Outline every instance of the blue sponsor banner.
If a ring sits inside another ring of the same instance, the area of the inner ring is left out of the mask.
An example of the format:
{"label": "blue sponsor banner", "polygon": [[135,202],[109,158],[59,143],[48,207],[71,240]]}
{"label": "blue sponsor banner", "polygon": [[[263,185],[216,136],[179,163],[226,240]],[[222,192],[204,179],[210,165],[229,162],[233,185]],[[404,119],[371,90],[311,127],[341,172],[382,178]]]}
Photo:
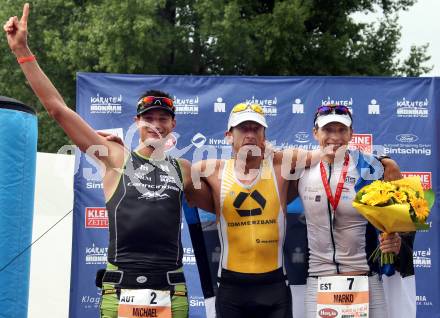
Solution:
{"label": "blue sponsor banner", "polygon": [[[159,89],[170,93],[175,100],[177,125],[174,134],[177,143],[168,153],[194,162],[206,158],[231,158],[231,148],[224,139],[229,112],[234,104],[245,101],[256,102],[263,106],[268,120],[267,139],[276,147],[298,147],[309,150],[318,148],[312,133],[313,116],[317,106],[333,103],[343,104],[351,108],[354,116],[354,135],[350,145],[368,152],[379,152],[389,155],[399,163],[404,174],[420,176],[423,185],[438,190],[440,181],[438,173],[438,144],[440,113],[435,107],[440,101],[440,78],[297,77],[245,77],[155,76],[79,73],[77,79],[77,111],[95,130],[109,130],[123,137],[126,143],[134,147],[139,140],[134,123],[137,98],[148,89]],[[84,154],[77,153],[75,183],[74,221],[70,313],[71,318],[90,318],[98,316],[99,291],[94,284],[96,270],[105,267],[107,253],[108,225],[98,164]],[[192,209],[186,211],[182,237],[184,248],[184,268],[189,290],[190,317],[205,317],[204,298],[212,294],[207,285],[215,289],[216,275],[220,252],[214,215]],[[417,233],[414,252],[417,288],[417,311],[419,317],[440,317],[439,286],[430,282],[439,280],[438,252],[439,232],[438,202],[430,215],[431,231]],[[296,202],[289,206],[287,239],[285,253],[287,270],[292,284],[302,284],[301,277],[297,275],[306,259],[304,222],[301,205]],[[192,245],[188,229],[203,230],[203,253]],[[205,265],[198,272],[195,256],[206,259],[210,270],[207,274]],[[200,283],[200,275],[204,280],[211,280],[209,284]]]}

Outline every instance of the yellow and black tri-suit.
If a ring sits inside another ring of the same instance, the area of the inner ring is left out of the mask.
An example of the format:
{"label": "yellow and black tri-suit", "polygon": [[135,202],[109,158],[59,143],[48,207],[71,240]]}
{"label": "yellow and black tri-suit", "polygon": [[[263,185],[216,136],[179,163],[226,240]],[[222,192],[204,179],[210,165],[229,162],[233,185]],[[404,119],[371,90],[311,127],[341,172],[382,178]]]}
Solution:
{"label": "yellow and black tri-suit", "polygon": [[225,161],[225,166],[222,172],[220,198],[220,210],[217,217],[217,223],[221,247],[221,256],[219,270],[219,289],[216,301],[217,318],[255,317],[282,318],[291,316],[291,301],[290,290],[286,283],[286,278],[283,265],[283,249],[286,227],[286,217],[281,205],[276,179],[271,160],[263,159],[258,177],[250,184],[246,185],[239,181],[234,172],[234,159]]}

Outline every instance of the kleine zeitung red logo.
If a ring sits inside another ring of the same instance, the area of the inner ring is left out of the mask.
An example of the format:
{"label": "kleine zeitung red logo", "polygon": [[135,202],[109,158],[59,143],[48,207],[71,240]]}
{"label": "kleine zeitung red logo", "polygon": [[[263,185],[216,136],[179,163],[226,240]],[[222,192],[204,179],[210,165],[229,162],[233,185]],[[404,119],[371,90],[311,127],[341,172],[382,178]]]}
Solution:
{"label": "kleine zeitung red logo", "polygon": [[405,177],[419,176],[424,190],[431,189],[432,187],[432,173],[430,172],[401,172],[402,176]]}
{"label": "kleine zeitung red logo", "polygon": [[85,214],[85,228],[108,228],[108,215],[107,211],[105,207],[86,207]]}
{"label": "kleine zeitung red logo", "polygon": [[373,138],[372,134],[353,134],[351,141],[349,143],[349,147],[352,149],[357,149],[363,152],[367,153],[371,153],[372,151],[373,142]]}

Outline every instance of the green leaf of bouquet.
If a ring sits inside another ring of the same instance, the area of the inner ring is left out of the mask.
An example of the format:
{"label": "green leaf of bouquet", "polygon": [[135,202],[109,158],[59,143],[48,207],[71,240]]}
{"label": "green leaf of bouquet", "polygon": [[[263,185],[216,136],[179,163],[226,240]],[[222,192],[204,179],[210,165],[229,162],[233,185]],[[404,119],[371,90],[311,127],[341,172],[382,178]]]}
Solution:
{"label": "green leaf of bouquet", "polygon": [[357,193],[355,198],[355,202],[362,203],[361,201],[360,201],[363,195],[362,191],[358,191],[358,193]]}
{"label": "green leaf of bouquet", "polygon": [[373,260],[371,261],[376,262],[380,257],[381,259],[382,252],[381,254],[380,246],[377,246],[376,248],[370,256],[368,260],[368,261]]}
{"label": "green leaf of bouquet", "polygon": [[435,192],[431,189],[424,191],[424,196],[428,203],[429,209],[431,209],[434,204],[435,200]]}

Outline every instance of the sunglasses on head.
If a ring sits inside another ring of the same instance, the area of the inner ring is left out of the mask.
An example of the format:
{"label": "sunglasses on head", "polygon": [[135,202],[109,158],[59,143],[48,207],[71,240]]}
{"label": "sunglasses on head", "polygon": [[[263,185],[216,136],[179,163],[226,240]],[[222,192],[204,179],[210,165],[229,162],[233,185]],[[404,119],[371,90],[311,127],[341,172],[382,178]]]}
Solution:
{"label": "sunglasses on head", "polygon": [[140,99],[137,105],[137,111],[138,113],[143,110],[153,106],[160,106],[167,107],[174,112],[175,108],[173,104],[173,100],[169,98],[165,97],[147,96]]}
{"label": "sunglasses on head", "polygon": [[241,104],[237,104],[232,110],[233,113],[236,113],[244,111],[248,109],[248,108],[257,113],[264,115],[264,111],[262,107],[260,105],[256,104],[252,104],[240,103]]}
{"label": "sunglasses on head", "polygon": [[322,106],[317,109],[316,115],[318,116],[323,115],[327,115],[333,113],[339,115],[351,115],[349,108],[345,106],[339,105],[328,105],[326,106]]}

